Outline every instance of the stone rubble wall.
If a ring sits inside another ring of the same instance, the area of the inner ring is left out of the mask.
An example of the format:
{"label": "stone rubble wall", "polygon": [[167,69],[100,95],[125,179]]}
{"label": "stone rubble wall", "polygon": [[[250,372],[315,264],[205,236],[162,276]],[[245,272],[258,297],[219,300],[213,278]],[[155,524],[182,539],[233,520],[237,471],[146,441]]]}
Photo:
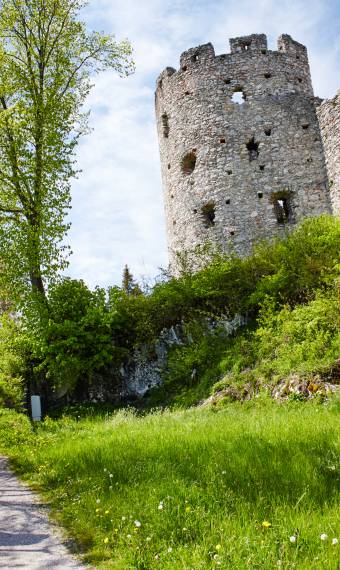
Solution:
{"label": "stone rubble wall", "polygon": [[[190,49],[181,55],[179,70],[167,67],[157,79],[156,112],[164,193],[170,265],[176,274],[177,253],[189,251],[208,242],[215,244],[223,251],[245,256],[259,240],[283,235],[303,217],[331,212],[327,175],[319,126],[317,118],[306,48],[287,35],[279,36],[277,51],[268,50],[266,36],[262,34],[230,39],[231,54],[216,55],[210,43]],[[245,100],[239,103],[232,100],[235,91],[242,91]],[[278,208],[284,204],[286,209],[284,222],[278,220]],[[186,162],[189,152],[196,161],[192,173]],[[256,151],[251,151],[246,145],[257,144]]]}
{"label": "stone rubble wall", "polygon": [[321,105],[317,108],[317,112],[322,138],[326,162],[326,166],[328,175],[332,208],[335,215],[340,215],[340,89],[332,99],[323,101]]}

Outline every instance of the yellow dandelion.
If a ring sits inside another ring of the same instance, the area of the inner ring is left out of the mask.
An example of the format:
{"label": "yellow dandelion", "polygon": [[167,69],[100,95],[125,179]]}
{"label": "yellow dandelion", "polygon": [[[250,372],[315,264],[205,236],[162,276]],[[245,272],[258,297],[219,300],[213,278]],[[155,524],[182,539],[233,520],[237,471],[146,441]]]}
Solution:
{"label": "yellow dandelion", "polygon": [[190,512],[191,508],[190,506],[187,506],[185,510],[186,512]]}
{"label": "yellow dandelion", "polygon": [[262,523],[262,527],[266,529],[270,528],[272,526],[270,522],[266,520],[265,519]]}
{"label": "yellow dandelion", "polygon": [[106,510],[105,513],[106,515],[109,514],[109,510]]}
{"label": "yellow dandelion", "polygon": [[221,544],[217,544],[215,547],[215,548],[217,551],[221,550],[222,547]]}
{"label": "yellow dandelion", "polygon": [[109,542],[109,538],[107,537],[105,537],[103,541],[105,545],[106,544]]}

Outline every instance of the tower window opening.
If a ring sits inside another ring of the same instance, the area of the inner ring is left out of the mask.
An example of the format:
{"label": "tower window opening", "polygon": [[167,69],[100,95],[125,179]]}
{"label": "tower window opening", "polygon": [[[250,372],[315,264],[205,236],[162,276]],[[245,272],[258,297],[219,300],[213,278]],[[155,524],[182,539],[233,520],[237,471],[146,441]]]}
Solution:
{"label": "tower window opening", "polygon": [[191,60],[192,62],[196,62],[198,59],[198,54],[195,54],[191,56]]}
{"label": "tower window opening", "polygon": [[162,117],[163,134],[164,138],[168,138],[170,129],[169,124],[169,119],[167,113],[163,113],[161,119]]}
{"label": "tower window opening", "polygon": [[265,73],[264,76],[267,80],[268,79],[272,77],[271,73]]}
{"label": "tower window opening", "polygon": [[272,129],[268,128],[266,130],[265,128],[265,132],[264,130],[266,136],[270,136],[271,134],[271,130]]}
{"label": "tower window opening", "polygon": [[197,214],[197,209],[194,209],[193,212],[195,214]]}
{"label": "tower window opening", "polygon": [[261,52],[263,54],[267,54],[267,50],[266,49],[262,49]]}
{"label": "tower window opening", "polygon": [[243,49],[244,51],[248,51],[250,47],[250,43],[246,43],[245,45],[244,43]]}
{"label": "tower window opening", "polygon": [[227,174],[230,175],[232,174],[232,170],[228,169],[230,170],[227,170]]}
{"label": "tower window opening", "polygon": [[230,233],[231,236],[234,236],[235,234],[234,230],[231,230]]}
{"label": "tower window opening", "polygon": [[264,171],[265,167],[265,165],[260,165],[259,167],[260,171]]}
{"label": "tower window opening", "polygon": [[190,95],[190,91],[185,91],[184,95],[185,94],[186,95]]}
{"label": "tower window opening", "polygon": [[202,207],[201,211],[202,213],[204,226],[207,228],[211,227],[215,225],[215,204],[211,202]]}
{"label": "tower window opening", "polygon": [[220,141],[221,145],[222,144],[226,142],[226,139],[225,138],[221,138]]}
{"label": "tower window opening", "polygon": [[304,130],[308,130],[309,126],[309,124],[307,123],[303,124],[302,125],[302,129]]}
{"label": "tower window opening", "polygon": [[194,171],[196,164],[196,155],[195,151],[191,151],[184,156],[181,163],[181,167],[183,174],[188,175],[189,175]]}
{"label": "tower window opening", "polygon": [[225,79],[224,82],[224,83],[228,85],[229,84],[231,83],[231,79],[227,78],[229,79]]}
{"label": "tower window opening", "polygon": [[235,103],[239,104],[243,104],[246,99],[246,95],[242,87],[236,87],[232,96],[232,102]]}
{"label": "tower window opening", "polygon": [[263,193],[262,192],[258,192],[257,195],[259,199],[263,198]]}
{"label": "tower window opening", "polygon": [[246,144],[246,147],[248,151],[249,156],[249,160],[250,162],[257,159],[259,155],[259,149],[258,151],[259,145],[259,143],[255,142],[255,140],[253,136]]}
{"label": "tower window opening", "polygon": [[300,56],[298,55],[296,55],[296,59],[299,60],[300,58]]}
{"label": "tower window opening", "polygon": [[227,198],[225,202],[228,206],[230,203],[230,198]]}
{"label": "tower window opening", "polygon": [[183,66],[182,67],[182,71],[186,71],[187,70],[187,66],[185,65]]}
{"label": "tower window opening", "polygon": [[170,162],[167,166],[168,170],[172,169],[171,168],[171,166]]}
{"label": "tower window opening", "polygon": [[302,78],[298,78],[298,82],[301,83],[302,83]]}
{"label": "tower window opening", "polygon": [[288,192],[278,192],[272,196],[272,202],[274,206],[274,210],[278,224],[282,224],[289,223],[292,218],[292,213],[291,200]]}

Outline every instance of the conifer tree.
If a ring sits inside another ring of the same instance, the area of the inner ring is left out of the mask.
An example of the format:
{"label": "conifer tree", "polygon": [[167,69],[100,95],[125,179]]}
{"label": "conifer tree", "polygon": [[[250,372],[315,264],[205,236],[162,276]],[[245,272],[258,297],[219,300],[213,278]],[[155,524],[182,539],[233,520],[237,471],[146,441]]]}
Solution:
{"label": "conifer tree", "polygon": [[124,267],[123,273],[122,284],[122,288],[128,296],[136,296],[142,294],[141,288],[140,287],[136,281],[135,281],[133,276],[129,269],[127,263]]}

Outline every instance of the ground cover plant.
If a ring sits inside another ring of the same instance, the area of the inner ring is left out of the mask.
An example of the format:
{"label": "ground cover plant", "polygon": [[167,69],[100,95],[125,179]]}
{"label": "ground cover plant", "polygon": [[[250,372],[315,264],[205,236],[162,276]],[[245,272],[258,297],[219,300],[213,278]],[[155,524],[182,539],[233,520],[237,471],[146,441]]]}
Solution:
{"label": "ground cover plant", "polygon": [[11,455],[15,468],[39,490],[51,504],[54,514],[84,550],[86,560],[103,569],[160,569],[204,570],[220,568],[249,569],[337,569],[339,561],[339,521],[338,512],[340,489],[339,401],[333,399],[326,404],[292,402],[284,405],[260,397],[255,403],[233,404],[220,411],[196,409],[172,412],[155,412],[140,418],[127,410],[103,417],[48,419],[31,432],[28,420],[13,412],[0,414],[0,437],[4,448],[9,425],[17,432],[18,446],[13,437],[5,450]]}

